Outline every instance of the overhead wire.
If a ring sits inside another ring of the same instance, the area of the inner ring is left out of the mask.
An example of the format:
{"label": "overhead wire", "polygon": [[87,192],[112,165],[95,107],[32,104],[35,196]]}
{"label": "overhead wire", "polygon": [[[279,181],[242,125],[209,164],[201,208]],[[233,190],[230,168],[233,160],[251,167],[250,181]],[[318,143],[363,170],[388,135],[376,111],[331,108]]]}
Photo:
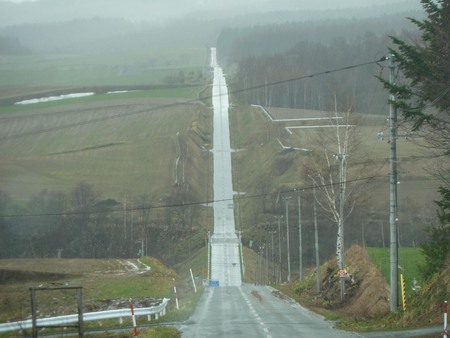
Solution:
{"label": "overhead wire", "polygon": [[[192,104],[201,100],[208,100],[216,97],[220,97],[222,94],[212,95],[206,96],[201,99],[192,99],[165,104],[136,111],[123,113],[95,118],[89,120],[66,124],[53,127],[49,127],[36,130],[27,131],[22,133],[14,134],[0,137],[0,141],[6,140],[14,138],[39,134],[54,131],[85,125],[107,121],[113,119],[125,117],[142,114],[157,110],[170,108],[175,106],[187,104]],[[267,83],[263,85],[259,85],[230,91],[229,94],[236,94],[244,92],[291,82],[306,79],[356,68],[385,61],[389,58],[385,56],[377,60],[357,64],[311,74],[283,80]]]}
{"label": "overhead wire", "polygon": [[[241,194],[236,197],[229,199],[221,199],[193,202],[145,206],[129,207],[121,209],[102,208],[79,211],[69,211],[50,213],[19,214],[0,214],[0,217],[7,218],[30,217],[68,216],[106,213],[115,212],[123,212],[161,209],[181,207],[198,206],[203,206],[215,203],[233,201],[236,199],[243,200],[264,197],[272,195],[279,195],[292,193],[298,190],[306,191],[315,189],[318,189],[329,186],[336,186],[341,183],[330,183],[328,184],[317,184],[314,186],[298,187],[287,190],[281,190],[274,192],[270,192],[258,194],[247,194],[245,195]],[[345,181],[346,184],[370,180],[387,178],[389,175],[372,175],[374,176],[361,177],[354,179]]]}
{"label": "overhead wire", "polygon": [[[194,103],[199,101],[199,99],[191,99],[189,100],[175,102],[126,113],[121,113],[109,116],[104,116],[85,121],[78,122],[60,126],[52,127],[1,137],[0,140],[4,140],[19,137],[38,134],[79,126],[102,122],[113,119],[146,113],[150,111],[169,108],[175,106]],[[360,67],[381,62],[388,60],[388,57],[384,56],[379,59],[362,63],[352,65],[324,71],[292,78],[241,89],[237,89],[229,92],[229,94],[235,94],[247,91],[281,84],[315,77]],[[94,211],[84,212],[76,211],[72,212],[52,213],[30,214],[0,215],[0,217],[10,218],[13,217],[27,217],[54,216],[73,215],[89,213],[99,213],[103,210],[96,210]],[[220,202],[220,200],[185,203],[181,205],[176,204],[159,206],[143,207],[137,207],[126,209],[131,211],[136,210],[151,209],[155,209],[185,206],[205,204]],[[264,196],[272,193],[266,194],[241,196],[238,198],[255,198]],[[381,176],[363,177],[349,182],[365,180],[386,176]],[[203,98],[204,101],[218,96],[211,95]],[[304,190],[313,189],[311,188],[301,188]],[[105,212],[111,212],[111,210],[105,210]]]}

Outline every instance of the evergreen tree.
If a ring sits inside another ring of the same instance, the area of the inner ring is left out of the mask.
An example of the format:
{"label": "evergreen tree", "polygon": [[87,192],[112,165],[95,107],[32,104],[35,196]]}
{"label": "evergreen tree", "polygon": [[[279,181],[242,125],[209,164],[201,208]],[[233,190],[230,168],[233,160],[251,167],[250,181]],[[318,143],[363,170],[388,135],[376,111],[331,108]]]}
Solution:
{"label": "evergreen tree", "polygon": [[[422,132],[431,147],[442,151],[445,156],[450,155],[450,0],[420,0],[427,16],[422,20],[410,19],[411,22],[417,26],[421,34],[420,42],[408,43],[395,37],[391,37],[394,47],[390,50],[394,63],[406,80],[399,83],[393,84],[383,81],[384,85],[396,99],[391,103],[401,112],[405,118],[413,123],[413,129]],[[425,257],[425,265],[421,267],[425,277],[428,277],[441,268],[450,251],[450,195],[448,171],[441,174],[444,184],[439,190],[442,200],[435,202],[440,209],[438,215],[440,224],[436,227],[430,226],[427,230],[430,236],[429,242],[422,247]]]}
{"label": "evergreen tree", "polygon": [[384,81],[385,86],[397,97],[393,103],[403,114],[405,118],[413,122],[415,130],[429,126],[441,133],[441,142],[446,144],[445,150],[449,148],[450,110],[450,0],[421,0],[427,16],[424,20],[409,19],[419,28],[421,35],[421,42],[408,43],[395,37],[391,37],[395,47],[390,50],[396,65],[407,80],[405,83],[392,85]]}
{"label": "evergreen tree", "polygon": [[421,273],[426,279],[441,269],[444,265],[450,252],[450,190],[442,187],[441,186],[440,191],[442,197],[440,201],[435,202],[440,208],[438,215],[440,223],[437,227],[429,226],[426,230],[430,237],[429,242],[422,246],[422,248],[425,258],[424,264],[420,266]]}

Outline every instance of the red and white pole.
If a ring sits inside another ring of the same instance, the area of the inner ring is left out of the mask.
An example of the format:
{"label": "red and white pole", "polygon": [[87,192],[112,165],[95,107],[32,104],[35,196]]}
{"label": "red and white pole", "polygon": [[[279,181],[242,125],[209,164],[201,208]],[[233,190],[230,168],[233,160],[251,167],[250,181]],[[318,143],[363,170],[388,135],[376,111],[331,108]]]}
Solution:
{"label": "red and white pole", "polygon": [[134,336],[137,337],[138,337],[138,334],[136,321],[134,311],[133,304],[130,303],[130,307],[132,316],[132,320],[134,329]]}
{"label": "red and white pole", "polygon": [[447,322],[448,306],[448,302],[446,301],[444,301],[444,329],[443,338],[447,338],[448,337],[447,326]]}

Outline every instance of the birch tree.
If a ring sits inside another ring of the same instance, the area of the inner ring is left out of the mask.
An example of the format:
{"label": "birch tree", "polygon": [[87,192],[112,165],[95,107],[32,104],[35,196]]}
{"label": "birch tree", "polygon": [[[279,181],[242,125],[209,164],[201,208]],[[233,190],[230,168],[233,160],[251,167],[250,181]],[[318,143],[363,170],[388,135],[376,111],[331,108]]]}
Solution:
{"label": "birch tree", "polygon": [[[344,221],[353,211],[357,201],[362,202],[367,198],[363,191],[369,187],[371,173],[375,168],[369,159],[366,159],[353,168],[349,174],[348,170],[350,161],[358,157],[357,153],[361,139],[357,128],[358,120],[352,116],[352,108],[351,104],[345,113],[337,113],[337,96],[334,100],[334,111],[330,113],[330,122],[329,127],[318,128],[316,132],[310,135],[309,145],[311,145],[310,160],[306,166],[305,171],[314,181],[318,191],[316,200],[318,204],[325,212],[330,220],[336,224],[338,229],[336,243],[336,255],[340,269],[344,269]],[[351,184],[349,184],[349,176],[351,176]]]}

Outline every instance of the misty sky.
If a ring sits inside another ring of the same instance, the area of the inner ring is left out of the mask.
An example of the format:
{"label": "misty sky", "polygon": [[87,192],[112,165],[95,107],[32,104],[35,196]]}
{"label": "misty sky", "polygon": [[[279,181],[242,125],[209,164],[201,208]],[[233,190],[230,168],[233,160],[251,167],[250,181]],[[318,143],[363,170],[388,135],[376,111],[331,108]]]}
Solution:
{"label": "misty sky", "polygon": [[30,2],[39,1],[37,0],[1,0],[4,2],[12,2],[16,3],[25,2]]}
{"label": "misty sky", "polygon": [[[299,8],[310,9],[323,9],[332,8],[355,7],[362,7],[385,4],[387,6],[397,3],[405,3],[405,0],[338,0],[340,1],[332,0],[321,0],[317,1],[303,0],[297,0],[296,2]],[[209,5],[213,6],[219,4],[219,6],[226,2],[230,3],[234,1],[208,0],[195,0],[190,3],[197,3],[197,5]],[[251,0],[252,3],[262,5],[269,3],[278,3],[281,7],[285,4],[289,3],[292,4],[292,1],[288,0],[275,1],[265,0]],[[44,0],[0,0],[0,2],[9,2],[16,3],[29,2],[46,1]],[[420,3],[420,0],[409,0],[409,2],[414,2]],[[166,4],[172,2],[176,3],[177,1],[166,0]],[[73,2],[75,0],[60,0],[62,1]],[[127,3],[127,0],[123,0],[124,4]]]}
{"label": "misty sky", "polygon": [[340,16],[350,15],[346,10],[353,10],[357,8],[368,8],[364,15],[383,15],[406,10],[421,10],[420,0],[318,0],[314,1],[308,0],[191,0],[58,0],[0,0],[0,27],[11,25],[64,21],[80,18],[105,17],[120,17],[140,22],[146,21],[153,22],[162,22],[168,19],[188,17],[199,19],[215,19],[219,16],[223,18],[229,18],[251,13],[257,19],[259,13],[268,13],[281,11],[313,11],[328,12],[327,17],[333,18],[336,10],[340,8]]}

